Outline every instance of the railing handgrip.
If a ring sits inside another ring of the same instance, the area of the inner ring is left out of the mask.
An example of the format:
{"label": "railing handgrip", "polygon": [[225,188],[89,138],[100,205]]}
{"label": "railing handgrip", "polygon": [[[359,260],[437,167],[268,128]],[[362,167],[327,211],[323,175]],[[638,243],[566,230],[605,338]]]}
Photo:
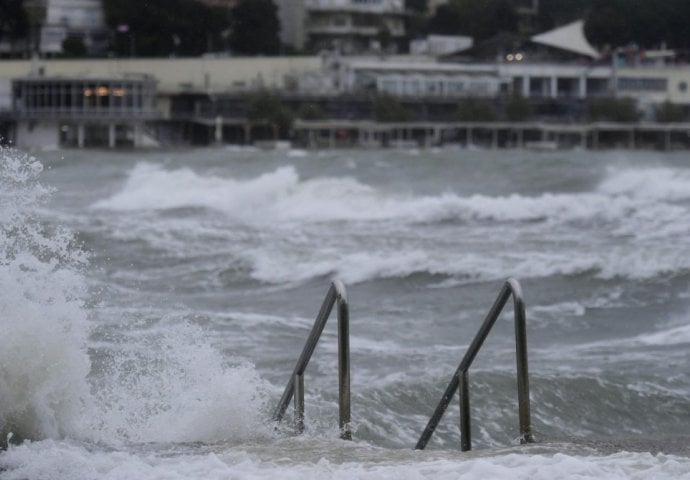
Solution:
{"label": "railing handgrip", "polygon": [[[467,389],[467,373],[475,358],[496,321],[499,317],[508,299],[513,295],[515,320],[518,396],[521,443],[534,442],[531,431],[527,358],[525,310],[521,287],[518,281],[511,278],[505,282],[500,292],[464,356],[416,445],[414,449],[424,449],[429,441],[446,410],[453,396],[458,389],[462,380],[464,380],[463,390]],[[471,446],[469,428],[469,391],[461,393],[461,408],[461,416],[466,414],[467,418],[460,420],[463,424],[462,431],[461,448],[469,450]]]}
{"label": "railing handgrip", "polygon": [[331,284],[297,363],[273,415],[273,420],[277,422],[281,421],[293,395],[295,396],[295,417],[297,429],[301,434],[304,424],[304,373],[319,340],[333,307],[337,302],[338,332],[338,363],[339,385],[339,418],[340,436],[344,439],[351,439],[350,423],[351,419],[350,364],[349,329],[349,309],[346,290],[343,284],[338,280],[334,280]]}

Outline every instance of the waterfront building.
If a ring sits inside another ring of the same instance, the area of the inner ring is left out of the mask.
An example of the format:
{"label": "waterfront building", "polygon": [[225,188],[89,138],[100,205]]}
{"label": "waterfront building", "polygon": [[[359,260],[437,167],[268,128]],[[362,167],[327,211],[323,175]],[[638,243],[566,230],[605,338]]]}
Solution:
{"label": "waterfront building", "polygon": [[335,50],[345,54],[354,54],[381,51],[398,51],[402,48],[401,44],[405,36],[405,9],[403,0],[277,0],[278,12],[281,23],[281,39],[283,43],[299,50]]}
{"label": "waterfront building", "polygon": [[57,77],[33,77],[19,78],[12,81],[12,112],[16,121],[16,145],[23,148],[30,148],[36,145],[49,145],[73,147],[98,146],[108,147],[127,146],[139,147],[145,144],[144,132],[145,123],[158,117],[155,105],[156,84],[152,78],[127,76],[119,78]]}
{"label": "waterfront building", "polygon": [[383,59],[375,58],[344,58],[338,63],[339,67],[335,73],[338,77],[337,84],[341,93],[375,92],[385,92],[401,97],[434,97],[449,98],[471,96],[494,97],[500,92],[505,81],[500,77],[496,64],[463,64],[443,63],[428,57],[401,56]]}
{"label": "waterfront building", "polygon": [[[587,102],[598,97],[632,97],[646,114],[643,120],[653,120],[656,105],[668,101],[690,110],[690,68],[683,66],[660,66],[656,63],[623,66],[607,61],[536,62],[529,58],[491,62],[449,63],[425,56],[354,56],[326,55],[307,57],[147,59],[44,59],[3,61],[0,70],[0,139],[25,148],[50,145],[75,146],[143,146],[150,137],[163,145],[190,144],[207,145],[214,142],[248,143],[273,138],[275,129],[265,120],[248,120],[247,105],[261,91],[277,92],[284,107],[297,115],[310,109],[335,122],[373,122],[372,100],[383,91],[398,96],[402,106],[424,125],[411,136],[420,138],[427,125],[454,121],[463,97],[484,97],[501,117],[513,91],[530,99],[534,108],[531,128],[522,128],[524,141],[542,141],[540,134],[551,124],[575,125],[584,121]],[[559,135],[574,137],[571,142],[595,147],[612,135],[630,145],[651,139],[664,146],[678,143],[683,126],[660,126],[610,127],[602,124],[581,131],[562,126]],[[501,146],[520,143],[517,132],[509,142],[506,132],[518,128],[507,124],[495,127],[466,125],[447,129],[430,137],[429,144],[470,138]],[[302,124],[307,139],[321,126]],[[390,133],[393,142],[403,142],[409,139]],[[372,139],[364,133],[360,141],[366,144]],[[129,104],[124,91],[135,94]],[[341,123],[332,127],[337,136]]]}

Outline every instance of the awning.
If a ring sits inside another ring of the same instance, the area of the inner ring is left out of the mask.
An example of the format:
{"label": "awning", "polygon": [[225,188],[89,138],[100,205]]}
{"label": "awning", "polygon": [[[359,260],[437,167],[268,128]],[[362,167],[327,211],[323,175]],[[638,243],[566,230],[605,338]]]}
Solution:
{"label": "awning", "polygon": [[596,59],[601,56],[587,40],[584,34],[584,20],[579,20],[558,28],[536,35],[531,38],[533,42],[582,55]]}

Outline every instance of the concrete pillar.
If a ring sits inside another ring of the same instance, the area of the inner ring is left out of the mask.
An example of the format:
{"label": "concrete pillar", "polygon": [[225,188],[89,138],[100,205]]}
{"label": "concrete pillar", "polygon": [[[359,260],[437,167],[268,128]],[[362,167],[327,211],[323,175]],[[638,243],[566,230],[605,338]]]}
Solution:
{"label": "concrete pillar", "polygon": [[587,96],[587,79],[585,75],[581,75],[579,79],[578,86],[578,97],[581,99],[585,99]]}
{"label": "concrete pillar", "polygon": [[108,125],[108,145],[111,149],[115,148],[116,144],[116,128],[115,124],[112,123]]}
{"label": "concrete pillar", "polygon": [[592,142],[593,149],[598,149],[599,139],[599,134],[598,130],[593,130],[592,133],[593,137]]}
{"label": "concrete pillar", "polygon": [[556,98],[558,94],[558,87],[557,80],[558,80],[556,76],[552,76],[550,79],[550,94],[551,98]]}
{"label": "concrete pillar", "polygon": [[634,149],[635,147],[635,136],[634,129],[631,129],[629,132],[629,147],[630,149]]}
{"label": "concrete pillar", "polygon": [[84,148],[85,140],[85,128],[84,124],[78,124],[77,129],[77,144],[78,148]]}
{"label": "concrete pillar", "polygon": [[492,145],[491,143],[492,149],[497,149],[498,147],[498,129],[497,127],[493,127],[491,131],[492,135]]}
{"label": "concrete pillar", "polygon": [[215,132],[214,139],[216,144],[221,144],[223,141],[223,120],[221,116],[217,116],[215,119]]}
{"label": "concrete pillar", "polygon": [[522,77],[522,93],[523,97],[528,98],[530,95],[530,78],[527,74]]}
{"label": "concrete pillar", "polygon": [[134,142],[134,146],[137,147],[141,147],[143,143],[143,131],[142,124],[138,123],[135,123],[133,127]]}
{"label": "concrete pillar", "polygon": [[671,145],[670,130],[666,130],[665,132],[664,130],[664,149],[665,151],[669,151],[671,149]]}

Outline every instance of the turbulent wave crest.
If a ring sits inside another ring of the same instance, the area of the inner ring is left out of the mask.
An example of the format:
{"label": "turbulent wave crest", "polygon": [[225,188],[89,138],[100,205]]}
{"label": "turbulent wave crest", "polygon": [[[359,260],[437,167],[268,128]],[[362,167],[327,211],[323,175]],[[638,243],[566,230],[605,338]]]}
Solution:
{"label": "turbulent wave crest", "polygon": [[[93,205],[98,212],[113,212],[125,224],[132,215],[145,215],[144,227],[119,229],[127,239],[143,239],[177,252],[188,252],[190,242],[198,242],[210,249],[208,239],[228,239],[222,244],[240,264],[247,265],[251,279],[275,284],[335,275],[350,283],[382,278],[398,278],[418,274],[450,277],[449,282],[500,279],[506,276],[539,277],[588,274],[607,279],[619,277],[642,279],[690,273],[690,253],[684,241],[689,227],[690,174],[686,170],[668,167],[609,171],[597,186],[585,191],[535,194],[513,193],[497,196],[443,192],[422,195],[389,191],[349,177],[316,177],[302,180],[294,166],[285,166],[253,178],[243,179],[198,173],[189,168],[168,169],[149,163],[139,163],[131,171],[120,192]],[[228,220],[205,224],[202,215],[171,221],[163,211],[187,207],[202,208],[223,213]],[[189,232],[205,232],[203,242]],[[234,237],[226,231],[228,223],[233,226]]]}
{"label": "turbulent wave crest", "polygon": [[[66,230],[50,227],[37,213],[51,193],[38,182],[42,167],[37,160],[14,150],[2,149],[0,153],[0,324],[3,334],[3,345],[0,349],[0,433],[4,440],[10,432],[17,438],[43,439],[68,437],[105,442],[136,441],[212,441],[246,439],[263,431],[263,383],[252,365],[237,361],[230,364],[220,353],[209,346],[202,331],[184,323],[175,325],[163,334],[142,332],[123,343],[111,343],[104,354],[101,347],[94,348],[91,339],[98,323],[98,310],[88,308],[88,259],[75,243],[74,234]],[[89,355],[92,351],[98,357],[95,363]]]}
{"label": "turbulent wave crest", "polygon": [[120,211],[169,209],[188,207],[200,207],[218,210],[250,222],[274,222],[281,219],[306,221],[375,220],[404,220],[412,222],[432,222],[454,220],[532,221],[537,220],[572,221],[592,219],[617,219],[623,216],[633,215],[651,200],[666,202],[690,199],[690,174],[667,168],[612,172],[594,192],[545,193],[535,196],[527,196],[516,193],[502,196],[473,195],[465,196],[450,192],[440,192],[436,195],[418,196],[382,191],[349,177],[324,177],[302,180],[293,166],[285,166],[251,179],[242,180],[229,177],[202,175],[189,168],[167,170],[156,164],[140,163],[132,169],[121,191],[95,204],[93,208]]}

